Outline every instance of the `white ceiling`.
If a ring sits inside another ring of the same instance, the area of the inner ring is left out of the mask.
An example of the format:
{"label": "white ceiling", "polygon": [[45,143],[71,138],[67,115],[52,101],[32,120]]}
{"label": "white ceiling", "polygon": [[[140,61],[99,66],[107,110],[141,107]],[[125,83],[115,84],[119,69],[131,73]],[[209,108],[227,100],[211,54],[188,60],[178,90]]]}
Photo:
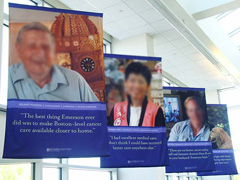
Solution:
{"label": "white ceiling", "polygon": [[191,44],[156,10],[145,0],[70,0],[72,1],[64,0],[59,0],[69,7],[75,10],[98,12],[103,12],[103,29],[112,36],[120,40],[141,34],[146,33],[152,36],[153,40],[155,56],[159,56],[163,58],[163,70],[188,86],[193,87],[203,87],[207,89],[219,89],[233,86],[234,84],[228,79],[208,60]]}

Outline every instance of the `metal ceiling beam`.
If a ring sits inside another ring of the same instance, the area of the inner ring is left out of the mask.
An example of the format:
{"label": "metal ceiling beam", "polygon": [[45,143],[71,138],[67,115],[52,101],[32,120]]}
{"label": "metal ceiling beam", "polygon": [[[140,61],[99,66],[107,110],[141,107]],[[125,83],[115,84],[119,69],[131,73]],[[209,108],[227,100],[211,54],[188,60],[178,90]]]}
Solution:
{"label": "metal ceiling beam", "polygon": [[232,2],[231,2],[221,5],[217,6],[213,8],[208,8],[210,9],[205,10],[192,14],[192,15],[196,21],[211,17],[219,14],[227,12],[233,10],[240,8],[240,0],[236,0]]}
{"label": "metal ceiling beam", "polygon": [[222,59],[226,59],[224,55],[211,40],[205,33],[198,25],[192,16],[187,13],[180,5],[176,0],[148,0],[148,2],[168,20],[176,29],[209,60],[214,66],[218,68],[221,73],[231,79],[234,83],[236,85],[240,86],[240,79],[237,77],[230,71],[225,67],[223,65],[219,59],[217,59],[211,51],[213,50],[217,51],[217,53],[221,55]]}

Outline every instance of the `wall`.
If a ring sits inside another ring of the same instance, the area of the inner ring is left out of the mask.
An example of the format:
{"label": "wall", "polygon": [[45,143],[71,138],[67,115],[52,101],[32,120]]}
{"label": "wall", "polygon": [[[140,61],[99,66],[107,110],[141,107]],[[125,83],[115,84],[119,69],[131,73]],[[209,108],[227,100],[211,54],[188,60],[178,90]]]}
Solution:
{"label": "wall", "polygon": [[115,54],[135,55],[145,56],[147,55],[152,56],[154,55],[153,50],[153,44],[152,39],[149,35],[145,34],[142,34],[137,36],[122,40],[118,40],[114,38],[112,40],[112,53]]}
{"label": "wall", "polygon": [[206,90],[205,94],[206,92],[206,98],[207,104],[219,104],[220,103],[219,100],[218,91],[216,90]]}
{"label": "wall", "polygon": [[158,168],[119,168],[118,171],[118,180],[147,180],[145,179],[154,180],[164,180],[165,178],[165,169],[164,167],[160,167]]}

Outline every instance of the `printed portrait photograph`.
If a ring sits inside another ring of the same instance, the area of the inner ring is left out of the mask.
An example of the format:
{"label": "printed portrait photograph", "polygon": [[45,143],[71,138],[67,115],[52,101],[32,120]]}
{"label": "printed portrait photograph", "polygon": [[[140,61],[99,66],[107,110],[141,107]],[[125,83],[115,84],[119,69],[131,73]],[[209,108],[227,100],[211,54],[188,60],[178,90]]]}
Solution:
{"label": "printed portrait photograph", "polygon": [[9,27],[10,36],[9,45],[9,70],[8,93],[8,99],[38,100],[57,101],[95,102],[105,102],[105,93],[103,47],[103,40],[102,17],[96,15],[86,15],[55,12],[15,8],[10,8]]}
{"label": "printed portrait photograph", "polygon": [[208,121],[206,101],[205,95],[205,91],[196,89],[192,90],[188,89],[188,90],[177,88],[169,88],[165,87],[163,92],[164,94],[164,109],[166,125],[168,138],[168,141],[210,141],[210,126]]}
{"label": "printed portrait photograph", "polygon": [[162,77],[162,68],[161,61],[145,60],[132,59],[120,58],[115,58],[105,57],[104,63],[105,65],[106,97],[107,106],[108,126],[131,126],[150,127],[165,126],[165,121],[163,111],[163,100]]}
{"label": "printed portrait photograph", "polygon": [[225,105],[209,104],[207,105],[208,121],[211,128],[210,135],[210,141],[211,139],[213,149],[233,149],[232,141],[231,136],[229,123],[228,118],[227,106]]}

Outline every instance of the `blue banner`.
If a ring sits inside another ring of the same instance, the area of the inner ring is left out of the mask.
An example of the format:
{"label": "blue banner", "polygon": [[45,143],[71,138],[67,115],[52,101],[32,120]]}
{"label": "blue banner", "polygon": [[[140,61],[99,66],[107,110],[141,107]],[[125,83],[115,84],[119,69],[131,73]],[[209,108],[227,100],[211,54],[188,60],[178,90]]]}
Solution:
{"label": "blue banner", "polygon": [[197,175],[200,176],[205,176],[222,175],[231,175],[238,174],[235,162],[234,153],[234,151],[232,150],[227,150],[222,149],[218,150],[213,150],[213,153],[216,170],[215,171],[203,172],[198,172]]}
{"label": "blue banner", "polygon": [[109,143],[110,157],[101,157],[101,168],[109,168],[132,167],[152,167],[163,166],[168,165],[168,153],[166,139],[166,127],[156,127],[152,128],[148,127],[108,127],[109,137]]}
{"label": "blue banner", "polygon": [[106,107],[105,103],[97,102],[87,102],[83,103],[77,102],[42,101],[31,100],[8,100],[7,117],[5,142],[3,158],[52,158],[85,157],[96,157],[109,155],[108,147],[108,143],[106,115]]}
{"label": "blue banner", "polygon": [[171,165],[166,167],[166,171],[167,173],[180,172],[187,172],[206,171],[211,171],[215,170],[214,160],[213,159],[212,146],[211,142],[168,142],[168,146],[169,164]]}

